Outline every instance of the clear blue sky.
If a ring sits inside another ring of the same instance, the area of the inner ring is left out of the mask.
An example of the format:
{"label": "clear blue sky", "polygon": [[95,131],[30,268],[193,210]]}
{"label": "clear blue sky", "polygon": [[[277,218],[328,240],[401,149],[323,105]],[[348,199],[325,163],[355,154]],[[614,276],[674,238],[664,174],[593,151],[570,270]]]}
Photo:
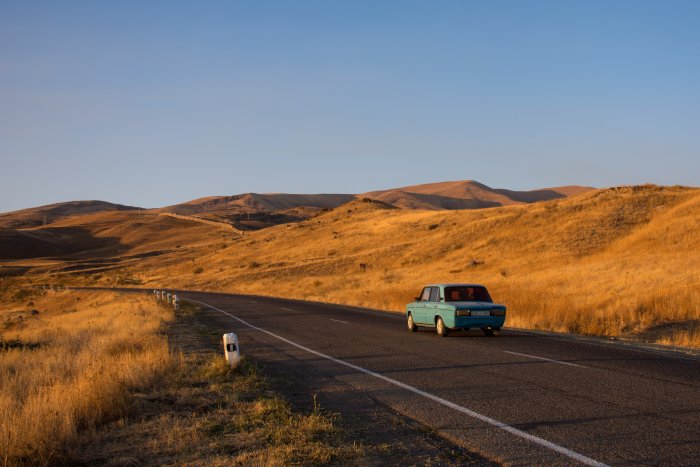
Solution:
{"label": "clear blue sky", "polygon": [[146,207],[163,206],[203,196],[248,192],[351,193],[436,181],[474,179],[496,188],[526,189],[569,184],[604,186],[642,183],[699,185],[700,175],[700,1],[562,1],[288,1],[284,2],[64,1],[0,0],[0,211],[78,199],[98,199]]}

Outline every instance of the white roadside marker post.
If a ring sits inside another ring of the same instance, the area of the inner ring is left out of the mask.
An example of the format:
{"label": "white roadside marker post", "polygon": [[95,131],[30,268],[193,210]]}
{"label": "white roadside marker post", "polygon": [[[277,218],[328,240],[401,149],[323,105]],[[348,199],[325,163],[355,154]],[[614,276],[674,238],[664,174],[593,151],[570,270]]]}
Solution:
{"label": "white roadside marker post", "polygon": [[173,294],[172,299],[173,310],[174,309],[176,312],[179,308],[179,300],[176,294]]}
{"label": "white roadside marker post", "polygon": [[236,367],[240,360],[240,349],[238,343],[237,335],[234,333],[227,333],[223,335],[224,349],[225,358],[230,367]]}

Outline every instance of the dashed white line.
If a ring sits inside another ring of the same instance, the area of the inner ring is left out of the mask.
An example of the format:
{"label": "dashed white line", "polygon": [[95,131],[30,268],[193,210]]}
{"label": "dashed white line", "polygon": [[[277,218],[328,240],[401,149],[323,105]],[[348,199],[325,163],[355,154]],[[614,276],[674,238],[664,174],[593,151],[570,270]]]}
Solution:
{"label": "dashed white line", "polygon": [[329,319],[332,321],[344,324],[351,324],[345,321],[333,319]]}
{"label": "dashed white line", "polygon": [[556,360],[547,358],[520,353],[508,351],[504,351],[502,352],[514,355],[522,356],[534,359],[542,360],[563,365],[571,366],[575,367],[584,368],[588,368],[583,366],[571,363]]}
{"label": "dashed white line", "polygon": [[289,308],[283,307],[279,307],[283,310],[288,311],[295,311]]}
{"label": "dashed white line", "polygon": [[224,314],[255,330],[259,331],[275,338],[304,351],[371,376],[426,398],[505,431],[519,437],[539,445],[584,464],[592,466],[607,466],[605,464],[566,448],[513,427],[437,396],[383,375],[303,346],[283,337],[253,325],[225,311],[205,303],[192,299],[187,300],[209,307]]}

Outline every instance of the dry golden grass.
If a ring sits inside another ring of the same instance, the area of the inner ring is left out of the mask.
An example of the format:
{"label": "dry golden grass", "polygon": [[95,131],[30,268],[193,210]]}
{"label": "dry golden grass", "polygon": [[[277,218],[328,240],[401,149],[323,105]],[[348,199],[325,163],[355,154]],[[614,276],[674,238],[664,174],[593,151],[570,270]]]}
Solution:
{"label": "dry golden grass", "polygon": [[[245,356],[233,370],[226,363],[221,353],[221,328],[195,305],[183,303],[168,331],[171,346],[178,354],[177,365],[157,387],[134,397],[133,414],[85,434],[79,439],[71,460],[80,465],[170,465],[215,466],[352,465],[365,465],[377,463],[377,459],[404,459],[412,455],[399,448],[386,449],[383,445],[364,442],[355,432],[347,429],[339,415],[322,409],[312,393],[306,395],[313,406],[305,409],[293,406],[280,392],[280,380],[271,380]],[[418,455],[442,458],[442,449],[418,451]]]}
{"label": "dry golden grass", "polygon": [[190,260],[144,263],[140,273],[144,283],[208,290],[239,292],[350,304],[400,311],[424,284],[442,282],[479,282],[488,286],[496,300],[509,306],[507,326],[597,335],[628,337],[673,345],[700,346],[697,329],[700,318],[700,194],[696,188],[641,186],[602,190],[567,199],[535,204],[473,211],[409,211],[384,209],[377,204],[357,201],[300,224],[283,225],[247,235],[243,239],[210,243],[192,251]]}
{"label": "dry golden grass", "polygon": [[[106,465],[322,465],[330,463],[356,463],[365,458],[365,447],[348,440],[346,434],[335,425],[339,417],[316,406],[308,413],[298,413],[272,386],[256,366],[244,359],[234,370],[227,365],[221,353],[218,339],[212,343],[211,336],[220,338],[219,330],[206,328],[196,319],[197,308],[185,303],[178,315],[148,296],[110,292],[43,291],[25,290],[2,290],[5,307],[0,313],[5,325],[0,344],[0,452],[3,465],[101,464]],[[164,328],[172,339],[187,345],[169,347]],[[39,314],[31,314],[30,308],[41,310]]]}
{"label": "dry golden grass", "polygon": [[63,291],[19,296],[31,300],[31,306],[41,313],[32,315],[24,307],[10,306],[3,311],[4,329],[1,337],[6,346],[0,353],[0,450],[3,454],[5,464],[45,464],[60,461],[67,446],[76,440],[79,433],[124,414],[127,409],[130,391],[151,387],[174,363],[165,339],[159,334],[165,322],[172,319],[171,311],[146,298],[108,293],[80,293]]}

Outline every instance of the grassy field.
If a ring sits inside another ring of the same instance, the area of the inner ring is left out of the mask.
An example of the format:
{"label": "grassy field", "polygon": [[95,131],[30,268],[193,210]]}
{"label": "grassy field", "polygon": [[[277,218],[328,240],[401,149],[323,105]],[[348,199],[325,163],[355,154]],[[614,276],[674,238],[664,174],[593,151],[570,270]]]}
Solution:
{"label": "grassy field", "polygon": [[158,386],[134,395],[133,414],[85,434],[78,441],[74,460],[86,465],[102,464],[121,465],[316,465],[351,462],[365,457],[365,449],[346,440],[344,431],[338,425],[339,415],[323,410],[317,403],[310,412],[298,412],[273,386],[256,364],[244,358],[236,368],[229,367],[222,356],[219,330],[208,326],[197,317],[198,307],[184,304],[168,331],[177,362]]}
{"label": "grassy field", "polygon": [[409,211],[390,209],[378,203],[360,200],[299,224],[282,225],[233,240],[222,239],[182,255],[146,265],[138,275],[144,284],[256,294],[343,303],[399,311],[428,282],[479,282],[488,286],[495,300],[509,306],[507,326],[596,335],[625,337],[673,345],[700,347],[700,193],[696,188],[641,186],[602,190],[567,199],[529,205],[471,211]]}
{"label": "grassy field", "polygon": [[2,289],[0,316],[4,323],[0,345],[0,449],[2,465],[240,465],[365,465],[395,459],[442,459],[443,465],[457,465],[471,455],[444,448],[444,440],[422,440],[419,448],[410,445],[392,446],[350,436],[339,415],[323,409],[310,392],[307,397],[315,402],[310,410],[297,410],[254,363],[244,358],[236,368],[228,367],[221,353],[220,328],[199,317],[199,307],[184,304],[177,313],[148,296],[110,292],[42,291],[31,289]]}
{"label": "grassy field", "polygon": [[0,354],[0,450],[3,454],[5,465],[24,464],[45,464],[64,461],[65,454],[80,432],[93,429],[106,421],[123,416],[128,410],[130,392],[154,386],[160,377],[173,368],[174,362],[166,341],[158,334],[165,322],[173,318],[171,312],[144,298],[126,297],[113,293],[33,292],[18,294],[31,305],[3,309],[2,350]]}

